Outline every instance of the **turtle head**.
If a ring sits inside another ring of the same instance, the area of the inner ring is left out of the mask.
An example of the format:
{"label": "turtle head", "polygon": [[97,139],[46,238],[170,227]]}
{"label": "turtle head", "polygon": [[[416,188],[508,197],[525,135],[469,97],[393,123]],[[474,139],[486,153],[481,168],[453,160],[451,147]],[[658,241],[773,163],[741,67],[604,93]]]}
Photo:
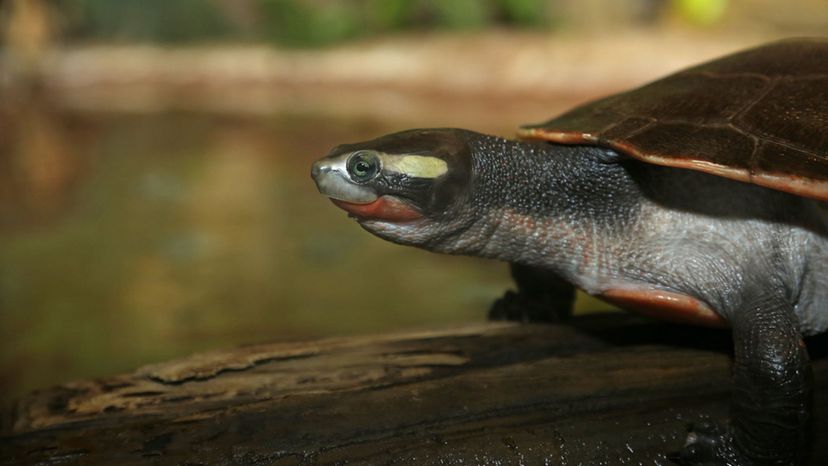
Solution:
{"label": "turtle head", "polygon": [[464,211],[472,176],[472,145],[469,140],[477,133],[456,129],[416,129],[392,134],[364,142],[337,146],[328,155],[314,163],[311,174],[320,192],[330,198],[335,205],[346,211],[366,229],[379,236],[398,243],[426,246],[437,237],[448,235],[465,219]]}

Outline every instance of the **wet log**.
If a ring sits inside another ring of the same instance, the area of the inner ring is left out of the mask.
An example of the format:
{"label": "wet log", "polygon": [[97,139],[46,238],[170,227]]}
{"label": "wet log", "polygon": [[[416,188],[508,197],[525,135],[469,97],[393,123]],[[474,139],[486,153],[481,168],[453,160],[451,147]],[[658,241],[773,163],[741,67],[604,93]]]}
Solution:
{"label": "wet log", "polygon": [[[681,446],[688,422],[726,419],[729,393],[730,341],[727,332],[662,324],[623,315],[601,315],[575,319],[569,325],[525,325],[490,323],[445,330],[382,336],[252,346],[204,354],[143,368],[131,374],[69,384],[27,395],[4,413],[0,446],[1,464],[76,464],[93,465],[168,464],[196,465],[437,464],[668,464],[665,454]],[[811,464],[825,464],[828,452],[828,339],[821,337],[809,342],[816,382],[816,423]]]}

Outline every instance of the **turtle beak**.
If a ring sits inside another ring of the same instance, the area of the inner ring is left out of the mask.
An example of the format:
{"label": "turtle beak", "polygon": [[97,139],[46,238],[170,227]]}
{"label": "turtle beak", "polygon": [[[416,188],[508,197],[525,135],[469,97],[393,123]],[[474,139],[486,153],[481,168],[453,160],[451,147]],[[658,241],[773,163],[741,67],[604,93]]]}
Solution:
{"label": "turtle beak", "polygon": [[322,172],[323,168],[323,163],[322,165],[321,160],[318,160],[312,164],[311,175],[312,179],[316,180]]}
{"label": "turtle beak", "polygon": [[379,197],[369,186],[356,184],[351,181],[347,174],[344,161],[338,158],[324,158],[317,161],[313,164],[311,171],[311,176],[314,180],[320,193],[330,198],[356,204],[363,204],[375,201]]}

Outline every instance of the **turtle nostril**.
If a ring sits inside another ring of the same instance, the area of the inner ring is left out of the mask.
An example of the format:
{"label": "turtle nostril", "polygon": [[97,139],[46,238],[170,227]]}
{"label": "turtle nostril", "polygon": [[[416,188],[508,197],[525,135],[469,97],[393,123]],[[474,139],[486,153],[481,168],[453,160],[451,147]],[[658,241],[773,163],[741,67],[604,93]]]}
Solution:
{"label": "turtle nostril", "polygon": [[314,163],[313,162],[311,173],[312,178],[317,178],[317,177],[321,172],[321,167],[319,161],[318,161]]}

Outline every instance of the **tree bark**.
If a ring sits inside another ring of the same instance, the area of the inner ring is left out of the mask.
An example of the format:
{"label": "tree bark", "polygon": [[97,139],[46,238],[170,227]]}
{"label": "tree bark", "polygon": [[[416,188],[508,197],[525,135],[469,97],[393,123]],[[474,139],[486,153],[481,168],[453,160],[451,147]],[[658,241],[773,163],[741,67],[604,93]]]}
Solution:
{"label": "tree bark", "polygon": [[[489,323],[439,331],[254,346],[214,352],[147,367],[130,374],[98,380],[73,383],[30,394],[4,413],[0,451],[2,464],[82,464],[87,465],[170,464],[275,465],[356,464],[669,464],[665,455],[681,447],[688,422],[727,419],[729,395],[730,341],[729,332],[660,324],[625,315],[600,315],[578,318],[568,325],[524,325]],[[828,447],[828,337],[818,337],[809,341],[815,376],[815,431],[809,464],[825,464]]]}

